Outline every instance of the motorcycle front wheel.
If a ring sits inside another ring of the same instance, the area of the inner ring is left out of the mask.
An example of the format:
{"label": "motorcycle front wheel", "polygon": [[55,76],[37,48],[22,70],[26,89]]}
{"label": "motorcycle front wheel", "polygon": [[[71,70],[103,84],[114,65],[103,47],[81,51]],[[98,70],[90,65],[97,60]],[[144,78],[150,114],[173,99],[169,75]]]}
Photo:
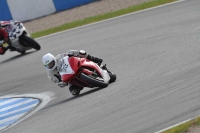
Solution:
{"label": "motorcycle front wheel", "polygon": [[116,78],[116,74],[110,73],[109,72],[110,79],[109,83],[115,82]]}
{"label": "motorcycle front wheel", "polygon": [[37,50],[40,50],[41,48],[41,47],[34,39],[30,37],[25,34],[21,36],[20,37],[19,39],[20,43],[21,43],[26,46],[31,47]]}
{"label": "motorcycle front wheel", "polygon": [[80,79],[81,79],[89,84],[90,84],[95,87],[100,87],[104,88],[108,86],[108,83],[104,82],[103,79],[101,80],[100,81],[101,77],[100,79],[87,75],[83,73],[80,74]]}

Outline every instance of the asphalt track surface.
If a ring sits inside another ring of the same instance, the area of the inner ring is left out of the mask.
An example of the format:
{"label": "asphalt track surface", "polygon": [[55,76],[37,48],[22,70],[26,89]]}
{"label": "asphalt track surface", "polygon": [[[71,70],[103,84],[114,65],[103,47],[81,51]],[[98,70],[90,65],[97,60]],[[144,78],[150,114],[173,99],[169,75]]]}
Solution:
{"label": "asphalt track surface", "polygon": [[[200,0],[187,0],[182,2],[138,13],[125,16],[88,26],[71,30],[50,36],[38,39],[36,40],[41,44],[42,50],[35,52],[33,49],[23,56],[15,52],[7,52],[4,56],[0,56],[0,95],[10,94],[39,93],[46,91],[51,91],[55,93],[56,98],[50,102],[41,110],[19,124],[6,131],[6,133],[104,133],[152,133],[163,129],[188,119],[198,116],[200,113],[200,54]],[[48,52],[55,55],[71,49],[83,49],[96,56],[103,58],[109,69],[117,74],[117,81],[111,84],[106,88],[85,88],[81,93],[79,97],[72,97],[67,88],[59,88],[47,79],[45,69],[41,61],[42,56]]]}

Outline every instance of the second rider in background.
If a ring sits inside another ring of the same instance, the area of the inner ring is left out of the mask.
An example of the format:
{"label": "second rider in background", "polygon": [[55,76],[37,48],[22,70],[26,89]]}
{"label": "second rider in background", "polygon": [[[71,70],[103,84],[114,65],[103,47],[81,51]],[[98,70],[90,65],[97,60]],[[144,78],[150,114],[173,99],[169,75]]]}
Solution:
{"label": "second rider in background", "polygon": [[[15,48],[14,47],[10,45],[9,40],[9,36],[6,30],[7,30],[8,26],[9,26],[15,23],[16,22],[18,21],[12,20],[10,21],[0,21],[0,53],[1,55],[5,54],[5,53],[9,48],[11,52],[12,51],[15,51]],[[7,47],[3,47],[3,43],[4,45],[6,43],[9,45]]]}

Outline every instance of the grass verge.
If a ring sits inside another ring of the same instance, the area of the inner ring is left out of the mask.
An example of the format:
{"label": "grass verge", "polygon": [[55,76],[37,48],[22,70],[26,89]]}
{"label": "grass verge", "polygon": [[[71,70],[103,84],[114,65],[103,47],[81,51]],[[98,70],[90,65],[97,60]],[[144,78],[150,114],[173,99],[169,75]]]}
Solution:
{"label": "grass verge", "polygon": [[188,129],[192,127],[199,126],[200,124],[200,117],[197,118],[192,120],[177,126],[162,132],[163,133],[187,133]]}
{"label": "grass verge", "polygon": [[67,23],[60,26],[55,27],[53,28],[38,32],[31,34],[32,37],[35,38],[47,35],[58,32],[66,30],[77,27],[92,23],[107,19],[115,17],[129,13],[135,12],[141,10],[156,6],[161,5],[172,2],[177,1],[175,0],[152,0],[154,1],[144,3],[139,5],[135,5],[127,8],[112,12],[96,16],[92,17],[89,17],[82,20],[78,20],[73,22]]}

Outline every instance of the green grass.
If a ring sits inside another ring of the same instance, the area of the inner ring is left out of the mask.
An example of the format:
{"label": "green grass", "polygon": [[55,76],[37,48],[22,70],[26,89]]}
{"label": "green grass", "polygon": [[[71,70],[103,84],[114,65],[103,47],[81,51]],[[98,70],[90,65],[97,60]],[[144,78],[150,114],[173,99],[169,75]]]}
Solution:
{"label": "green grass", "polygon": [[60,26],[55,27],[50,29],[38,32],[31,34],[32,37],[35,38],[47,35],[58,32],[73,28],[81,26],[92,23],[107,19],[115,17],[129,13],[130,13],[145,9],[152,7],[153,7],[164,4],[176,1],[177,0],[152,0],[154,1],[144,3],[139,5],[132,6],[128,8],[123,9],[116,11],[104,14],[92,17],[89,17],[82,20],[78,20],[73,22],[67,23]]}
{"label": "green grass", "polygon": [[195,119],[180,125],[175,127],[162,132],[163,133],[186,133],[190,127],[197,126],[198,125],[199,127],[200,123],[200,117]]}

